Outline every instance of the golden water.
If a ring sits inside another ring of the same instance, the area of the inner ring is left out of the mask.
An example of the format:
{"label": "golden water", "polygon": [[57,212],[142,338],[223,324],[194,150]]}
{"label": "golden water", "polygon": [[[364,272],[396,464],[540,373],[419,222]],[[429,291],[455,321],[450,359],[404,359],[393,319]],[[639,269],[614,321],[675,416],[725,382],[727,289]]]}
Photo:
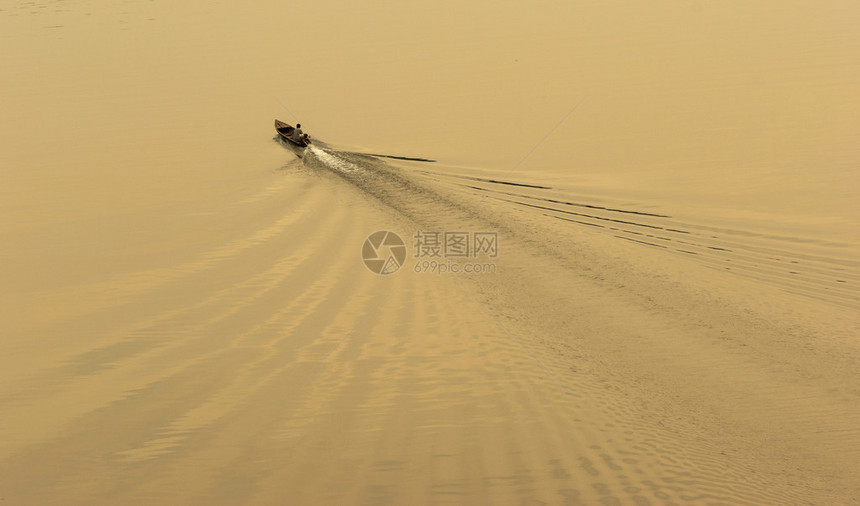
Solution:
{"label": "golden water", "polygon": [[[565,2],[530,4],[442,1],[420,6],[387,2],[239,3],[43,1],[0,1],[0,498],[10,504],[369,503],[677,502],[846,503],[859,497],[855,468],[860,454],[857,324],[860,76],[860,9],[855,2]],[[401,235],[409,247],[417,230],[497,231],[500,248],[493,275],[418,275],[414,256],[393,276],[378,277],[361,264],[361,245],[368,233],[388,229]],[[302,158],[274,140],[273,118],[297,122],[318,141]],[[367,158],[357,152],[428,158],[436,163]]]}

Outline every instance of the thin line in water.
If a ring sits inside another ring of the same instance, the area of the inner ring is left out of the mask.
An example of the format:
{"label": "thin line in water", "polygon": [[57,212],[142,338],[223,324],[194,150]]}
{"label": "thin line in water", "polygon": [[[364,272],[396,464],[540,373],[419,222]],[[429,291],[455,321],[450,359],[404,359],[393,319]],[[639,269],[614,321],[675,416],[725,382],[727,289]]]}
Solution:
{"label": "thin line in water", "polygon": [[[503,175],[505,178],[513,172],[529,158],[543,143],[547,139],[556,131],[579,106],[584,101],[585,97],[583,97],[549,130],[547,134],[542,137],[524,156],[505,173]],[[481,200],[487,199],[487,195],[485,195]]]}
{"label": "thin line in water", "polygon": [[550,137],[567,119],[578,107],[585,98],[581,98],[556,125],[529,150],[509,171],[503,175],[507,176],[515,170],[538,149],[546,139]]}
{"label": "thin line in water", "polygon": [[296,115],[292,113],[292,111],[284,105],[282,101],[277,97],[275,97],[278,103],[294,118],[298,124],[300,122],[299,121]]}

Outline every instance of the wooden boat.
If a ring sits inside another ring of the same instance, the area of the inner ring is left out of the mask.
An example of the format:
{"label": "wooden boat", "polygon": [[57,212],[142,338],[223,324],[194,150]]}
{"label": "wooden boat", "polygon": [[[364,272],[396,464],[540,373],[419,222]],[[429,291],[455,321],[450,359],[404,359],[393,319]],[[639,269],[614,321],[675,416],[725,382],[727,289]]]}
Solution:
{"label": "wooden boat", "polygon": [[295,130],[293,126],[276,119],[275,122],[275,127],[281,139],[285,140],[293,144],[304,148],[310,144],[310,138],[305,133],[301,140],[297,141],[291,136]]}

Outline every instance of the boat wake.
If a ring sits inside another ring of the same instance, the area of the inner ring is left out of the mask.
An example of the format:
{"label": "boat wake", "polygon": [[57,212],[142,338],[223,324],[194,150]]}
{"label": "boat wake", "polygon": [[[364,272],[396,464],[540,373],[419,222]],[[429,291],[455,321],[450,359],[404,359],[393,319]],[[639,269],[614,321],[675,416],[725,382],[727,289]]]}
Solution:
{"label": "boat wake", "polygon": [[[828,376],[833,357],[812,357],[806,349],[817,337],[846,338],[846,327],[789,326],[786,321],[816,322],[799,311],[846,315],[860,308],[858,262],[851,256],[852,246],[826,236],[780,233],[763,220],[707,216],[666,203],[645,203],[631,196],[623,199],[547,178],[501,177],[491,171],[438,164],[430,171],[424,162],[391,159],[318,145],[306,151],[301,164],[311,171],[332,176],[331,183],[344,182],[361,197],[378,201],[405,229],[453,231],[497,231],[500,251],[494,276],[473,276],[463,285],[507,331],[511,346],[518,347],[572,396],[585,389],[588,375],[632,396],[650,400],[669,390],[685,397],[677,409],[678,417],[688,416],[687,405],[704,402],[701,391],[719,392],[707,401],[712,410],[739,422],[751,411],[736,408],[747,401],[768,419],[786,419],[784,430],[810,430],[806,407],[788,408],[797,394],[793,387],[771,382],[767,398],[750,391],[740,402],[734,391],[745,381],[726,386],[727,377],[746,378],[789,362],[809,375]],[[626,425],[629,434],[650,432],[677,449],[694,444],[655,428],[663,423],[641,412],[621,414],[629,403],[606,402],[612,425]],[[744,472],[680,453],[671,457],[687,463],[676,471],[701,476],[715,473],[738,486],[736,499],[755,496],[755,489],[743,490]],[[605,360],[613,361],[612,374],[593,369],[586,375],[576,374],[578,368]],[[641,382],[642,378],[654,374],[653,362],[666,363],[652,386]],[[688,389],[687,371],[698,378],[695,388]],[[745,457],[751,467],[760,465],[753,451]],[[607,398],[601,390],[584,395],[588,399]],[[738,362],[731,353],[743,349],[745,359]],[[667,410],[676,400],[662,399]],[[745,420],[759,428],[761,420]],[[845,421],[855,415],[846,411]]]}
{"label": "boat wake", "polygon": [[[856,304],[857,264],[846,245],[813,237],[788,237],[762,222],[700,216],[668,205],[614,197],[554,180],[439,164],[359,154],[315,142],[277,171],[183,203],[146,211],[128,230],[157,218],[168,225],[150,240],[98,242],[129,267],[106,264],[106,271],[45,290],[22,291],[5,300],[4,338],[13,344],[0,381],[0,426],[15,428],[16,437],[0,438],[3,496],[18,504],[132,503],[170,491],[178,502],[301,503],[414,503],[455,498],[459,503],[647,504],[712,502],[730,504],[849,503],[858,496],[857,480],[845,463],[860,461],[855,311],[840,306]],[[498,231],[498,251],[493,275],[428,276],[408,267],[383,277],[366,269],[358,252],[370,233],[385,228],[408,240],[410,231]],[[108,436],[93,427],[115,427]]]}
{"label": "boat wake", "polygon": [[[860,264],[850,255],[851,245],[813,237],[794,237],[772,233],[766,223],[746,221],[736,228],[724,223],[714,224],[694,215],[674,216],[649,206],[626,203],[615,205],[604,195],[585,194],[535,181],[515,181],[466,172],[467,169],[439,166],[439,170],[429,171],[419,163],[405,161],[387,162],[374,155],[338,150],[322,145],[308,147],[302,163],[307,167],[336,174],[367,195],[383,202],[392,209],[425,225],[451,223],[450,219],[477,220],[482,224],[521,237],[532,235],[529,231],[511,227],[510,213],[572,226],[631,244],[686,258],[706,267],[777,287],[786,292],[831,302],[844,307],[860,308],[858,268]],[[532,242],[547,242],[546,238],[531,238]],[[575,236],[576,232],[561,232]]]}
{"label": "boat wake", "polygon": [[359,167],[353,163],[340,157],[335,153],[330,152],[324,148],[312,145],[305,149],[307,154],[308,152],[320,162],[333,171],[344,172],[352,172],[360,169]]}

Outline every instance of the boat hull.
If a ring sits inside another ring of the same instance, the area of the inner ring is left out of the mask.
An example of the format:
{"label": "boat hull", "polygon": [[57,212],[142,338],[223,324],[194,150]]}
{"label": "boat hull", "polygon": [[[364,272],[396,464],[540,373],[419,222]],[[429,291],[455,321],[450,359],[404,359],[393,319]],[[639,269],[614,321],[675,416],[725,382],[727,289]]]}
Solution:
{"label": "boat hull", "polygon": [[299,141],[293,139],[292,135],[295,130],[293,126],[276,119],[275,122],[275,128],[280,138],[294,145],[301,147],[307,147],[311,142],[307,139],[303,139]]}

